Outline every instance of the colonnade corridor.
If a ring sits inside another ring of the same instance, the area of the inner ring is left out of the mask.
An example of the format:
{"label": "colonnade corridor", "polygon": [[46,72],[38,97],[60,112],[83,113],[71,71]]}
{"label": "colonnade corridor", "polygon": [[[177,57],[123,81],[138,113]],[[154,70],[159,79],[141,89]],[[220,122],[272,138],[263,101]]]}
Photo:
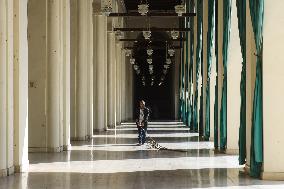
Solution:
{"label": "colonnade corridor", "polygon": [[151,148],[147,145],[137,146],[137,127],[132,123],[124,123],[116,128],[95,134],[90,141],[84,141],[72,142],[72,147],[70,151],[59,153],[29,153],[30,167],[28,172],[0,179],[0,188],[7,189],[89,189],[97,188],[102,189],[174,189],[197,188],[221,188],[272,189],[284,187],[284,182],[278,182],[264,181],[252,179],[241,172],[244,170],[238,164],[238,156],[214,153],[213,142],[199,141],[198,133],[191,133],[188,127],[179,122],[150,122],[148,129],[148,135],[154,139],[162,146],[172,150],[156,150]]}

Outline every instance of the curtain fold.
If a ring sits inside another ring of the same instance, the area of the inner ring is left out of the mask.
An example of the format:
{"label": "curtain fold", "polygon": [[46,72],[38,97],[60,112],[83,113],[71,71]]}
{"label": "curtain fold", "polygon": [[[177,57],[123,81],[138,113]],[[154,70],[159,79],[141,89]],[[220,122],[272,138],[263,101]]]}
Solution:
{"label": "curtain fold", "polygon": [[241,98],[240,117],[239,138],[239,164],[242,165],[246,163],[246,0],[237,0],[236,3],[237,9],[238,23],[239,33],[240,43],[243,61],[242,62],[242,70],[241,74],[240,91]]}
{"label": "curtain fold", "polygon": [[200,69],[201,60],[202,46],[202,12],[203,0],[197,0],[197,37],[196,58],[196,84],[195,88],[194,107],[194,114],[193,112],[194,119],[194,131],[198,132],[198,99],[199,101],[198,97],[199,95],[198,88],[200,72],[199,73]]}
{"label": "curtain fold", "polygon": [[262,59],[263,37],[263,29],[264,7],[264,0],[249,0],[249,4],[252,23],[256,48],[256,76],[254,93],[253,110],[252,124],[251,141],[251,148],[250,175],[254,177],[258,177],[260,176],[263,160],[263,109],[262,84],[263,86],[262,79]]}
{"label": "curtain fold", "polygon": [[220,149],[225,150],[227,146],[227,74],[228,54],[228,47],[230,38],[231,18],[231,0],[224,0],[223,3],[223,46],[222,50],[223,60],[224,75],[223,79],[222,96],[221,100],[220,121]]}
{"label": "curtain fold", "polygon": [[210,136],[210,87],[211,71],[213,47],[213,41],[214,23],[214,6],[215,0],[212,0],[208,1],[208,23],[207,42],[207,77],[206,96],[206,108],[205,130],[205,140],[209,140]]}

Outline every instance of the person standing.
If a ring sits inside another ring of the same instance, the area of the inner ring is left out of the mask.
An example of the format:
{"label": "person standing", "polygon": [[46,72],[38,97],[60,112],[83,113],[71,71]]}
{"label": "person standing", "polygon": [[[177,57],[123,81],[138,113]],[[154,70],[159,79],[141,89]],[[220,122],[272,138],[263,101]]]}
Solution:
{"label": "person standing", "polygon": [[136,116],[136,123],[138,130],[138,141],[139,145],[143,145],[146,141],[146,135],[148,123],[149,115],[149,110],[145,105],[145,101],[141,100],[139,103],[139,108],[137,109]]}

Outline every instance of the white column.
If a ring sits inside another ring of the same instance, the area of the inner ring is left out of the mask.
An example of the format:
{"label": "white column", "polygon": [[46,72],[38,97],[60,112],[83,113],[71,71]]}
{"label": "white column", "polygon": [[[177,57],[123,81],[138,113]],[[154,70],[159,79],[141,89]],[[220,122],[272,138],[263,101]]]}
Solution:
{"label": "white column", "polygon": [[284,130],[283,125],[284,121],[283,119],[284,111],[283,109],[284,103],[283,99],[284,95],[284,87],[283,83],[284,77],[284,67],[283,63],[284,59],[283,55],[282,46],[284,42],[283,32],[284,18],[281,7],[284,7],[284,2],[280,0],[277,0],[272,2],[268,1],[264,1],[265,13],[264,19],[263,56],[263,116],[264,158],[264,162],[262,178],[264,179],[277,180],[284,180],[284,156],[283,147],[284,143],[283,132]]}
{"label": "white column", "polygon": [[120,124],[122,120],[121,119],[121,53],[121,44],[117,43],[116,44],[116,58],[117,64],[116,62],[117,72],[117,76],[116,83],[117,81],[116,96],[117,97],[116,118],[117,124]]}
{"label": "white column", "polygon": [[47,135],[47,151],[54,151],[58,152],[62,150],[60,143],[60,127],[63,127],[60,123],[60,106],[59,108],[60,100],[60,64],[62,64],[60,54],[60,35],[59,31],[60,23],[60,1],[53,1],[49,0],[47,3],[47,90]]}
{"label": "white column", "polygon": [[123,122],[126,120],[126,74],[125,57],[125,52],[122,48],[121,50],[121,118]]}
{"label": "white column", "polygon": [[65,0],[61,2],[62,4],[62,48],[63,70],[63,75],[62,79],[63,85],[62,83],[63,91],[62,97],[63,103],[63,110],[62,108],[63,114],[63,149],[65,150],[69,150],[71,145],[70,144],[70,2],[69,0]]}
{"label": "white column", "polygon": [[232,22],[231,27],[231,34],[228,53],[228,92],[227,99],[228,107],[227,116],[228,114],[227,120],[228,124],[227,127],[228,135],[227,148],[226,152],[229,153],[237,154],[239,146],[238,145],[239,136],[240,116],[240,107],[241,101],[240,90],[240,86],[242,66],[242,57],[239,36],[238,23],[236,3],[236,0],[232,0],[232,12],[231,17],[232,15],[231,22]]}
{"label": "white column", "polygon": [[249,7],[249,5],[247,2],[246,9],[246,49],[246,63],[247,61],[246,68],[246,156],[247,154],[246,163],[246,168],[249,172],[250,164],[250,158],[251,136],[252,118],[253,104],[254,88],[255,84],[256,72],[256,68],[255,64],[251,64],[256,62],[256,58],[254,54],[256,51],[254,36],[251,19]]}
{"label": "white column", "polygon": [[[194,120],[193,123],[193,124],[197,124],[198,121],[198,110],[195,110],[195,106],[194,107],[196,97],[196,83],[197,79],[196,74],[196,70],[197,64],[196,60],[197,50],[196,52],[197,46],[197,16],[195,16],[194,19],[194,53],[193,74],[193,106],[194,108],[193,108],[197,113],[196,115],[197,117],[196,123]],[[197,0],[193,1],[195,2],[195,10],[197,10]],[[195,131],[197,131],[196,129]]]}
{"label": "white column", "polygon": [[222,55],[223,47],[223,1],[218,1],[218,47],[215,48],[218,48],[218,62],[216,63],[218,67],[218,89],[218,110],[217,108],[218,114],[218,145],[220,148],[220,118],[221,102],[222,98],[223,80],[224,76],[223,59],[223,53]]}
{"label": "white column", "polygon": [[0,0],[0,155],[0,177],[8,175],[14,173],[13,160],[13,112],[13,1],[4,0]]}
{"label": "white column", "polygon": [[87,31],[88,35],[87,46],[88,51],[87,54],[87,79],[87,96],[88,94],[87,106],[88,110],[87,111],[87,134],[88,138],[92,136],[93,134],[93,20],[92,15],[93,17],[92,10],[93,12],[92,6],[93,0],[88,0],[87,2],[88,6],[87,13]]}
{"label": "white column", "polygon": [[203,4],[203,77],[202,81],[203,91],[202,89],[203,97],[203,135],[204,137],[205,133],[205,129],[206,121],[206,117],[209,116],[209,120],[211,115],[206,115],[206,102],[207,94],[206,96],[207,80],[208,75],[207,72],[208,68],[207,67],[207,45],[208,39],[207,41],[208,23],[208,1],[204,1]]}
{"label": "white column", "polygon": [[108,74],[107,84],[108,90],[107,89],[108,106],[108,121],[107,125],[110,127],[114,127],[116,123],[115,115],[116,111],[116,106],[115,102],[116,94],[116,70],[115,51],[115,34],[110,32],[109,34],[108,32],[108,52],[107,50],[108,58],[107,60],[108,64],[108,68],[107,66]]}
{"label": "white column", "polygon": [[106,44],[105,37],[107,33],[107,21],[105,16],[99,15],[94,15],[94,50],[94,71],[96,70],[95,74],[94,83],[94,97],[95,101],[94,112],[94,130],[99,131],[105,130],[106,128],[105,122],[106,114],[105,116],[106,110],[106,100],[107,96],[106,92],[105,87],[107,87],[106,78],[106,65],[105,46]]}
{"label": "white column", "polygon": [[80,0],[77,5],[78,5],[77,9],[78,13],[78,44],[77,51],[76,74],[76,129],[76,133],[74,138],[72,139],[77,140],[85,140],[87,136],[87,96],[88,98],[87,91],[87,51],[88,53],[87,44],[88,35],[87,31],[88,23],[87,21],[88,15],[87,16],[88,10],[88,6],[87,1]]}
{"label": "white column", "polygon": [[27,0],[14,0],[14,159],[15,171],[18,172],[26,171],[29,163],[28,158],[28,100],[27,102],[28,96],[28,52],[27,29],[28,24],[27,9]]}

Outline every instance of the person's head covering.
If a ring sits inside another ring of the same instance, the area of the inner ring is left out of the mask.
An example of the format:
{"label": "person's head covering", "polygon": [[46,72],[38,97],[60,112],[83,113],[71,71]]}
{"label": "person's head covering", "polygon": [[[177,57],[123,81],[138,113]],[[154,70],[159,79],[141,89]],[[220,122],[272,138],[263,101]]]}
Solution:
{"label": "person's head covering", "polygon": [[143,100],[139,101],[144,105],[145,105],[145,101]]}

